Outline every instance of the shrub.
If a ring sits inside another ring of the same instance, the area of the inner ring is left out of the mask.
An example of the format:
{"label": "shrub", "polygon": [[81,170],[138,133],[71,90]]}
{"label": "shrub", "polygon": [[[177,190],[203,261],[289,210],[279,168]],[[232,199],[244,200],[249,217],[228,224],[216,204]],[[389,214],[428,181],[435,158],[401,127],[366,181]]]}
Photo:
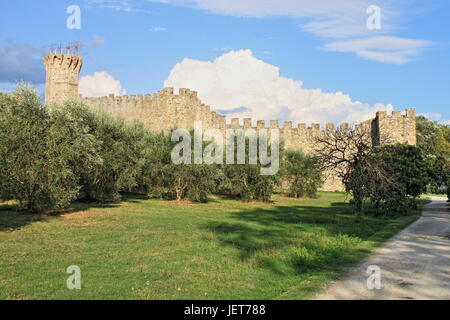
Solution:
{"label": "shrub", "polygon": [[417,146],[422,152],[428,163],[429,171],[428,169],[429,183],[427,188],[427,192],[434,193],[441,193],[443,187],[446,183],[448,178],[450,165],[449,156],[450,158],[450,127],[430,120],[423,116],[418,116],[416,120],[417,124]]}
{"label": "shrub", "polygon": [[318,164],[313,157],[305,154],[301,151],[293,150],[286,150],[284,153],[282,158],[283,186],[289,196],[299,198],[304,197],[308,197],[312,198],[317,197],[317,190],[323,183],[323,176]]}
{"label": "shrub", "polygon": [[417,198],[423,191],[424,193],[428,180],[428,174],[429,166],[421,150],[415,146],[403,144],[396,144],[394,145],[387,145],[382,147],[377,150],[379,161],[382,161],[387,171],[392,175],[396,177],[398,181],[403,187],[404,191],[408,197]]}
{"label": "shrub", "polygon": [[216,177],[220,173],[215,165],[197,164],[188,165],[182,164],[181,165],[169,164],[164,167],[164,185],[167,191],[165,195],[166,198],[179,200],[186,199],[195,202],[200,202],[204,203],[208,202],[208,196],[212,193],[216,186]]}
{"label": "shrub", "polygon": [[221,174],[218,165],[194,164],[173,164],[171,157],[171,153],[175,143],[171,141],[171,136],[163,133],[151,134],[147,136],[144,149],[144,162],[142,168],[142,172],[139,178],[139,189],[149,194],[171,200],[181,200],[186,199],[195,202],[208,202],[208,197],[215,189],[217,184],[217,180]]}
{"label": "shrub", "polygon": [[365,179],[365,183],[369,188],[368,196],[375,207],[377,214],[403,214],[415,207],[415,203],[414,199],[420,195],[426,188],[429,168],[428,163],[424,157],[421,150],[417,147],[403,144],[380,146],[370,156],[369,160],[374,163],[378,163],[380,169],[388,178],[381,179],[390,183],[381,183],[376,175]]}
{"label": "shrub", "polygon": [[275,188],[279,183],[279,176],[262,176],[260,172],[261,166],[259,165],[253,165],[247,164],[239,165],[235,164],[233,165],[224,165],[222,169],[225,177],[220,187],[221,193],[233,196],[238,197],[245,202],[249,202],[254,200],[268,202],[273,194]]}
{"label": "shrub", "polygon": [[446,191],[448,199],[448,202],[450,202],[450,176],[449,174],[449,178],[448,178],[446,187],[447,187]]}
{"label": "shrub", "polygon": [[[273,194],[275,189],[280,184],[280,172],[274,175],[262,175],[262,168],[271,166],[271,163],[265,166],[261,165],[261,156],[260,151],[259,136],[254,141],[256,146],[255,162],[258,164],[250,164],[250,140],[248,136],[240,140],[241,137],[235,137],[234,150],[234,159],[237,161],[238,141],[245,141],[243,149],[245,153],[244,164],[226,164],[221,166],[223,174],[218,186],[218,192],[227,195],[240,198],[243,202],[255,201],[253,200],[268,202]],[[268,152],[267,156],[271,157],[272,146],[268,144],[266,152]],[[282,153],[283,147],[281,144],[278,152]]]}

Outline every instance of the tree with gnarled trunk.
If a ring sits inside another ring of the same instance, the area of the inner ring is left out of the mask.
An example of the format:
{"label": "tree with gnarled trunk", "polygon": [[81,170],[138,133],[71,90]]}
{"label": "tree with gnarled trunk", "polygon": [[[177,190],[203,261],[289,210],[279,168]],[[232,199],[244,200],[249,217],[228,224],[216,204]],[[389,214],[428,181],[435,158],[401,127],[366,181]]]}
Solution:
{"label": "tree with gnarled trunk", "polygon": [[315,150],[315,155],[322,169],[327,172],[331,172],[343,180],[347,192],[352,193],[355,210],[356,218],[361,219],[363,215],[363,208],[364,198],[375,190],[384,191],[389,189],[396,183],[394,179],[389,176],[383,166],[375,160],[370,155],[374,152],[374,148],[370,134],[367,130],[358,127],[353,129],[327,130],[320,136],[316,137],[317,146]]}

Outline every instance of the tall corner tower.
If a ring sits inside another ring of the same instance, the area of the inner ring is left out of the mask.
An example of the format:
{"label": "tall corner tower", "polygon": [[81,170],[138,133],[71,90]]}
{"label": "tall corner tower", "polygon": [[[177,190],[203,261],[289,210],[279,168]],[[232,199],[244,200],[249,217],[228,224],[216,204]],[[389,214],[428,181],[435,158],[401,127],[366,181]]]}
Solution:
{"label": "tall corner tower", "polygon": [[78,97],[79,74],[82,66],[82,57],[67,53],[66,54],[60,53],[53,53],[44,57],[44,61],[46,72],[46,85],[45,102],[46,104],[63,101],[70,98],[74,98]]}

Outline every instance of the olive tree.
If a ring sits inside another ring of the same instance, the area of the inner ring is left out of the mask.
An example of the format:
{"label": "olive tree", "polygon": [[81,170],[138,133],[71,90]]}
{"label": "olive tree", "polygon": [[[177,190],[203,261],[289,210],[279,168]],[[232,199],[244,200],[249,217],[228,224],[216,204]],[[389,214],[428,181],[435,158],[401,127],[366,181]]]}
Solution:
{"label": "olive tree", "polygon": [[68,122],[59,118],[52,117],[40,101],[37,92],[28,85],[22,84],[10,95],[0,95],[0,193],[2,198],[18,200],[29,212],[43,212],[47,210],[65,207],[78,196],[80,188],[77,175],[70,164],[90,157],[89,153],[95,142],[95,138],[88,134],[85,129],[76,122]]}
{"label": "olive tree", "polygon": [[52,113],[55,117],[63,119],[70,119],[98,142],[91,147],[85,146],[85,151],[91,151],[95,156],[90,158],[84,158],[71,163],[73,171],[77,174],[81,186],[80,199],[93,200],[103,202],[109,202],[120,201],[122,192],[130,192],[138,186],[138,179],[141,173],[144,160],[144,153],[149,132],[138,122],[128,123],[121,119],[91,109],[80,101],[68,101],[62,105],[54,107]]}

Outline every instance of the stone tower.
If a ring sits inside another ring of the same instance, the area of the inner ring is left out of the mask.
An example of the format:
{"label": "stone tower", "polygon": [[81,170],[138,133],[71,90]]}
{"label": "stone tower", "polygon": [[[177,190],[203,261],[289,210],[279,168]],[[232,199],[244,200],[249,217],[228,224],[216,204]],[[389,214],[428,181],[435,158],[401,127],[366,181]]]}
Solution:
{"label": "stone tower", "polygon": [[69,98],[76,98],[78,95],[78,89],[79,75],[82,65],[82,59],[79,55],[63,54],[59,54],[51,54],[44,57],[44,62],[46,70],[46,88],[45,101],[47,104],[65,100]]}

